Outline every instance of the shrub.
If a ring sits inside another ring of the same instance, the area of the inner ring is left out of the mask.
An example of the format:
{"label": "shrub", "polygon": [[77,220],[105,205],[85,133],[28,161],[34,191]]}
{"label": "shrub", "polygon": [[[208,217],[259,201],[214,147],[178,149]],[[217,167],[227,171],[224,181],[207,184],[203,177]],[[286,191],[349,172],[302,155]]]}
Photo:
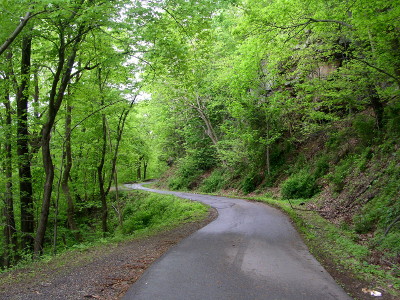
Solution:
{"label": "shrub", "polygon": [[169,189],[174,190],[190,190],[196,182],[201,174],[201,172],[195,172],[195,173],[185,176],[181,175],[177,175],[169,180],[168,185]]}
{"label": "shrub", "polygon": [[354,216],[353,220],[354,224],[354,229],[356,233],[360,234],[364,234],[372,231],[374,228],[376,222],[376,218],[373,214],[369,214],[365,215],[362,214]]}
{"label": "shrub", "polygon": [[216,170],[212,172],[210,176],[203,181],[201,186],[200,189],[201,192],[209,193],[214,192],[224,187],[225,179],[223,175],[224,172],[221,170]]}
{"label": "shrub", "polygon": [[366,147],[361,154],[357,159],[357,164],[359,171],[363,172],[364,171],[366,170],[368,163],[371,159],[373,156],[373,152],[371,148],[370,147]]}
{"label": "shrub", "polygon": [[347,176],[352,169],[354,162],[354,156],[349,156],[349,157],[341,161],[340,164],[336,165],[336,167],[333,173],[329,174],[328,178],[333,184],[333,191],[339,193],[344,189],[345,185],[345,180]]}
{"label": "shrub", "polygon": [[199,182],[200,177],[203,172],[211,168],[215,165],[216,161],[213,155],[214,153],[213,149],[210,149],[206,147],[202,147],[204,148],[189,151],[187,156],[180,159],[176,173],[169,181],[168,184],[169,188],[173,190],[190,190],[197,187]]}
{"label": "shrub", "polygon": [[325,145],[328,151],[338,151],[344,140],[345,141],[354,135],[354,134],[351,128],[347,127],[344,128],[339,130],[338,131],[334,130],[329,134],[329,137]]}
{"label": "shrub", "polygon": [[376,135],[376,131],[375,120],[373,117],[364,115],[357,115],[354,120],[353,122],[353,126],[359,139],[361,140],[362,144],[366,146],[371,145],[374,140]]}
{"label": "shrub", "polygon": [[308,170],[304,169],[299,172],[291,176],[282,184],[281,189],[282,198],[286,199],[307,198],[310,198],[316,194],[319,190],[315,180],[314,176],[312,176]]}
{"label": "shrub", "polygon": [[316,162],[315,168],[314,175],[315,178],[319,178],[325,175],[329,169],[329,167],[330,159],[328,155],[322,155]]}
{"label": "shrub", "polygon": [[262,181],[263,179],[262,175],[252,173],[254,174],[250,174],[243,180],[241,188],[242,191],[247,194],[253,192]]}
{"label": "shrub", "polygon": [[169,180],[168,185],[170,189],[175,190],[186,190],[190,188],[194,182],[198,179],[202,172],[202,171],[198,169],[197,163],[190,157],[185,157],[179,162],[178,169],[175,175]]}

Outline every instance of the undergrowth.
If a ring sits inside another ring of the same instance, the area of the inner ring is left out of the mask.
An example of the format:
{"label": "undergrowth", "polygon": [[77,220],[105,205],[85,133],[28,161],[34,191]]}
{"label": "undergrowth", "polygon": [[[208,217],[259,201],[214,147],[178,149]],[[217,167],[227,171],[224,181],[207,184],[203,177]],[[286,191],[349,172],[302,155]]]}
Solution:
{"label": "undergrowth", "polygon": [[124,234],[131,234],[136,232],[152,230],[159,228],[167,228],[184,222],[196,220],[204,217],[208,210],[207,207],[200,203],[178,198],[171,195],[150,194],[140,201],[134,201],[128,204],[125,208],[123,216],[123,226],[119,230]]}
{"label": "undergrowth", "polygon": [[[82,252],[97,247],[101,247],[105,245],[109,248],[114,244],[123,241],[152,235],[164,230],[170,229],[184,223],[199,220],[205,217],[208,211],[208,207],[198,202],[194,202],[169,195],[156,194],[140,191],[120,191],[119,198],[124,203],[120,203],[120,208],[123,216],[122,223],[118,222],[118,216],[116,212],[110,210],[109,219],[110,230],[105,238],[100,229],[100,218],[96,219],[86,225],[86,231],[83,235],[84,239],[81,243],[71,239],[64,243],[59,243],[56,255],[47,254],[42,256],[40,260],[32,261],[32,254],[26,255],[14,267],[0,271],[0,273],[6,273],[12,270],[24,268],[53,260],[66,253],[72,251]],[[60,260],[60,266],[71,262]],[[44,253],[52,253],[51,248]],[[61,236],[60,240],[66,238]],[[115,196],[112,193],[111,198]]]}

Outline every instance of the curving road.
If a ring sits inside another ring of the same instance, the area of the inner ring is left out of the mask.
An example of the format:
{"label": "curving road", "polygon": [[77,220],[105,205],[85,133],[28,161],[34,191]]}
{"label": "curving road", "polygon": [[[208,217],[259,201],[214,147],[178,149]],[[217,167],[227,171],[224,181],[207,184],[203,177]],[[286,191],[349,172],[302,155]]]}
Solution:
{"label": "curving road", "polygon": [[285,215],[279,211],[266,205],[238,199],[186,193],[154,190],[133,184],[126,187],[166,194],[173,194],[179,197],[202,202],[216,208],[219,214],[217,219],[174,247],[151,266],[144,274],[128,291],[122,300],[231,300],[280,299],[306,300],[351,299],[309,252],[307,248]]}

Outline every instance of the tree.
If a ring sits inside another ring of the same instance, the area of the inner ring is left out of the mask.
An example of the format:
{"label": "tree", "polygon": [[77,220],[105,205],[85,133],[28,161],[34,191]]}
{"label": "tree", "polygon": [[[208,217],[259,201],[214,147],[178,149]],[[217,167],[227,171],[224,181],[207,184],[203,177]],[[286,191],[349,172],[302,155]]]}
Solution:
{"label": "tree", "polygon": [[61,185],[64,194],[67,202],[67,220],[69,228],[73,231],[76,239],[81,242],[82,238],[75,220],[75,208],[70,189],[69,182],[70,175],[73,163],[72,156],[71,137],[72,131],[71,127],[72,117],[72,107],[67,99],[66,107],[65,130],[65,151],[62,156],[65,157],[64,170],[62,174]]}
{"label": "tree", "polygon": [[[10,65],[1,74],[1,95],[4,108],[1,113],[5,139],[1,143],[1,164],[3,172],[0,176],[2,186],[8,191],[3,205],[5,220],[4,240],[7,250],[17,245],[15,232],[10,232],[10,228],[15,228],[13,222],[22,226],[24,250],[29,252],[34,238],[34,251],[37,257],[44,249],[48,235],[48,223],[54,222],[53,241],[56,246],[58,222],[65,217],[70,230],[77,232],[82,201],[96,202],[103,197],[103,212],[107,210],[107,196],[112,184],[117,182],[118,157],[121,148],[127,148],[123,141],[124,126],[135,102],[126,95],[128,90],[132,94],[138,93],[136,67],[141,62],[145,63],[141,53],[145,47],[138,32],[142,29],[131,26],[135,22],[153,22],[156,18],[149,7],[143,6],[138,2],[134,5],[126,6],[129,1],[121,0],[108,2],[96,1],[42,1],[28,1],[20,1],[17,6],[7,1],[1,12],[0,24],[8,29],[0,32],[1,54],[0,65]],[[102,89],[106,95],[103,107],[96,106],[101,97],[94,99],[91,94],[95,80],[96,68],[113,69],[103,84]],[[94,141],[105,142],[104,165],[100,167],[101,161],[97,146],[77,144],[87,137],[87,133],[93,134]],[[17,195],[12,189],[12,171],[18,163],[20,172],[21,194]],[[35,223],[33,217],[40,205],[42,210]],[[101,131],[95,121],[97,116],[101,116]],[[21,210],[11,213],[15,204],[20,204]],[[18,129],[18,138],[11,134],[11,129]],[[102,190],[99,194],[99,181],[103,181]],[[21,22],[14,16],[25,15]],[[18,114],[16,118],[11,115],[15,108]],[[51,208],[52,203],[56,209],[53,216]],[[11,150],[18,149],[18,156]],[[8,57],[8,53],[13,53],[13,57]],[[16,220],[11,219],[15,212]],[[76,235],[76,241],[81,237]],[[62,189],[64,197],[60,195]]]}
{"label": "tree", "polygon": [[22,54],[21,63],[21,82],[16,95],[17,109],[17,150],[19,161],[20,194],[21,210],[21,230],[23,235],[22,240],[22,249],[33,249],[34,233],[34,218],[32,178],[31,172],[30,161],[28,119],[28,109],[29,87],[31,70],[31,58],[32,36],[29,34],[23,37],[21,50]]}
{"label": "tree", "polygon": [[[319,0],[307,1],[261,1],[245,0],[232,5],[217,4],[210,9],[220,8],[208,19],[204,10],[186,10],[167,2],[157,21],[145,32],[152,50],[144,56],[151,64],[147,71],[153,105],[162,105],[166,111],[159,120],[164,127],[156,135],[169,137],[169,141],[162,144],[164,152],[163,160],[176,162],[183,157],[190,161],[189,156],[196,157],[193,153],[201,147],[215,150],[213,156],[233,169],[273,176],[274,162],[277,158],[284,138],[294,145],[348,115],[371,108],[376,120],[376,128],[380,130],[384,127],[385,107],[397,101],[398,77],[398,51],[393,51],[398,43],[397,22],[398,7],[393,2],[382,8],[379,1],[373,1],[366,5],[343,1],[324,2]],[[200,127],[209,139],[207,146],[201,134]],[[198,169],[197,163],[180,169]],[[157,39],[162,33],[163,39]]]}
{"label": "tree", "polygon": [[[96,66],[91,66],[91,60],[86,61],[81,68],[74,72],[74,67],[77,61],[78,52],[85,40],[85,36],[100,26],[102,22],[106,24],[110,15],[115,11],[111,6],[99,1],[92,1],[88,2],[80,2],[72,4],[71,9],[54,15],[53,24],[56,32],[58,32],[57,51],[57,65],[54,74],[48,101],[48,105],[47,118],[41,129],[41,144],[43,164],[46,176],[44,188],[41,214],[38,226],[35,241],[35,254],[37,255],[42,252],[48,219],[53,187],[54,173],[54,167],[50,147],[51,134],[67,88],[72,78],[78,75],[85,70],[93,69]],[[99,22],[87,22],[93,18]],[[101,10],[104,14],[98,14]],[[108,9],[108,13],[104,12]]]}
{"label": "tree", "polygon": [[[4,235],[5,243],[4,247],[5,251],[4,256],[4,266],[9,267],[15,259],[18,248],[18,244],[16,232],[17,232],[16,227],[14,211],[13,186],[12,146],[12,111],[10,99],[9,80],[10,72],[6,71],[2,76],[1,89],[3,92],[4,98],[2,102],[4,106],[5,110],[4,120],[2,124],[4,135],[2,140],[4,144],[0,146],[0,149],[3,148],[5,153],[4,155],[2,169],[4,171],[5,179],[5,190],[3,198],[4,202],[3,214],[5,223],[4,228]],[[7,55],[7,60],[11,60],[11,51]]]}

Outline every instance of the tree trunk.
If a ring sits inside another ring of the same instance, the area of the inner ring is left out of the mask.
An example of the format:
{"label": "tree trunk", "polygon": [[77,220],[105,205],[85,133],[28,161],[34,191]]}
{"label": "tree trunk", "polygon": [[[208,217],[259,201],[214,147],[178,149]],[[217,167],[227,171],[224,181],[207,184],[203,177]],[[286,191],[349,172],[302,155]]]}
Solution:
{"label": "tree trunk", "polygon": [[267,143],[266,156],[267,174],[270,175],[270,143],[270,128],[269,119],[267,119]]}
{"label": "tree trunk", "polygon": [[18,248],[16,233],[16,228],[14,214],[14,208],[12,188],[12,147],[11,140],[12,136],[11,129],[12,124],[11,109],[10,101],[8,92],[7,88],[4,102],[6,117],[5,132],[5,146],[4,144],[5,153],[4,166],[3,166],[6,179],[5,186],[5,199],[4,216],[5,220],[4,233],[5,243],[4,266],[10,267],[15,260],[15,258]]}
{"label": "tree trunk", "polygon": [[200,115],[201,120],[202,119],[206,126],[206,133],[207,135],[211,140],[214,146],[218,144],[218,138],[215,132],[212,124],[210,120],[206,114],[200,109],[197,109]]}
{"label": "tree trunk", "polygon": [[198,112],[200,117],[203,121],[206,126],[206,133],[207,135],[211,140],[214,146],[218,144],[218,139],[211,121],[208,116],[206,112],[206,108],[202,102],[199,96],[197,96],[196,99],[196,105],[192,105]]}
{"label": "tree trunk", "polygon": [[22,240],[21,245],[23,249],[33,249],[34,218],[32,179],[30,163],[29,142],[28,119],[28,100],[29,96],[28,92],[31,62],[31,44],[32,40],[30,36],[25,36],[22,41],[21,79],[21,83],[16,96],[17,110],[17,144],[18,164],[20,195],[21,223]]}
{"label": "tree trunk", "polygon": [[374,111],[376,120],[376,124],[378,128],[378,130],[382,130],[383,126],[383,122],[384,106],[375,87],[376,86],[371,85],[369,87],[368,85],[368,90],[370,99],[370,103]]}
{"label": "tree trunk", "polygon": [[114,206],[114,208],[118,216],[119,225],[122,230],[123,227],[123,220],[122,209],[122,205],[120,202],[119,196],[118,179],[118,175],[117,170],[116,168],[115,173],[114,180],[116,192],[115,198],[116,206]]}
{"label": "tree trunk", "polygon": [[[102,206],[102,226],[104,235],[108,231],[107,224],[108,211],[107,202],[107,196],[110,190],[113,181],[116,177],[116,167],[118,155],[119,147],[123,132],[126,119],[129,113],[130,109],[133,105],[133,100],[128,110],[123,110],[120,116],[117,130],[116,147],[115,145],[112,161],[111,171],[110,178],[108,182],[108,186],[105,188],[106,179],[103,173],[107,148],[107,122],[106,117],[103,113],[103,143],[101,159],[100,163],[98,167],[99,186],[100,190],[100,195]],[[100,90],[102,87],[101,78],[101,74],[99,74]],[[101,104],[104,105],[104,103]]]}
{"label": "tree trunk", "polygon": [[50,146],[51,133],[50,135],[51,127],[48,123],[43,127],[42,144],[42,150],[43,164],[46,176],[45,179],[43,199],[41,213],[36,235],[34,246],[34,250],[35,256],[39,256],[43,251],[44,242],[45,234],[47,227],[52,192],[53,188],[54,174],[54,167],[51,155]]}
{"label": "tree trunk", "polygon": [[119,194],[118,179],[118,175],[117,168],[115,171],[114,180],[116,195],[116,202],[120,201],[119,200]]}
{"label": "tree trunk", "polygon": [[109,182],[108,187],[106,191],[107,195],[111,187],[113,177],[114,179],[114,174],[116,174],[116,168],[118,156],[119,147],[122,137],[126,120],[127,117],[134,103],[134,99],[130,105],[128,109],[124,109],[121,113],[118,124],[117,128],[116,147],[115,145],[112,161],[112,169]]}
{"label": "tree trunk", "polygon": [[71,136],[71,117],[72,107],[67,102],[67,111],[65,123],[65,161],[64,170],[61,183],[61,186],[67,202],[67,219],[68,227],[72,230],[76,240],[81,242],[82,238],[79,232],[79,229],[74,219],[75,215],[75,210],[74,205],[69,186],[69,181],[70,173],[72,166]]}
{"label": "tree trunk", "polygon": [[[116,145],[114,149],[113,158],[112,156],[111,173],[108,182],[108,186],[105,188],[106,179],[103,171],[105,162],[105,158],[107,149],[107,120],[105,115],[103,114],[102,120],[103,128],[103,142],[101,159],[98,168],[97,172],[99,180],[100,195],[102,206],[102,227],[104,236],[108,230],[107,225],[108,210],[107,203],[107,196],[110,190],[113,181],[116,177],[116,167],[118,155],[119,147],[123,132],[126,119],[129,113],[131,108],[133,107],[134,101],[132,101],[128,109],[124,109],[120,115],[117,130]],[[101,69],[99,69],[98,77],[100,90],[102,91],[105,81],[103,83]],[[104,105],[104,102],[102,101],[101,105]]]}
{"label": "tree trunk", "polygon": [[141,162],[142,158],[140,158],[137,165],[137,180],[140,180],[141,178]]}
{"label": "tree trunk", "polygon": [[143,162],[143,180],[146,180],[147,175],[147,171],[148,163],[146,159],[144,159]]}
{"label": "tree trunk", "polygon": [[97,170],[99,181],[100,196],[101,200],[102,208],[102,225],[103,235],[105,235],[108,230],[107,225],[107,221],[108,213],[106,197],[107,197],[106,192],[104,188],[105,179],[103,173],[104,166],[105,162],[105,158],[107,146],[107,130],[106,117],[103,113],[102,117],[103,139],[103,144],[102,148],[101,159],[98,167]]}
{"label": "tree trunk", "polygon": [[23,18],[21,18],[20,23],[16,28],[10,35],[7,39],[0,47],[0,56],[4,51],[8,50],[7,49],[12,43],[15,39],[21,32],[28,22],[29,20],[32,16],[32,12],[27,12]]}

